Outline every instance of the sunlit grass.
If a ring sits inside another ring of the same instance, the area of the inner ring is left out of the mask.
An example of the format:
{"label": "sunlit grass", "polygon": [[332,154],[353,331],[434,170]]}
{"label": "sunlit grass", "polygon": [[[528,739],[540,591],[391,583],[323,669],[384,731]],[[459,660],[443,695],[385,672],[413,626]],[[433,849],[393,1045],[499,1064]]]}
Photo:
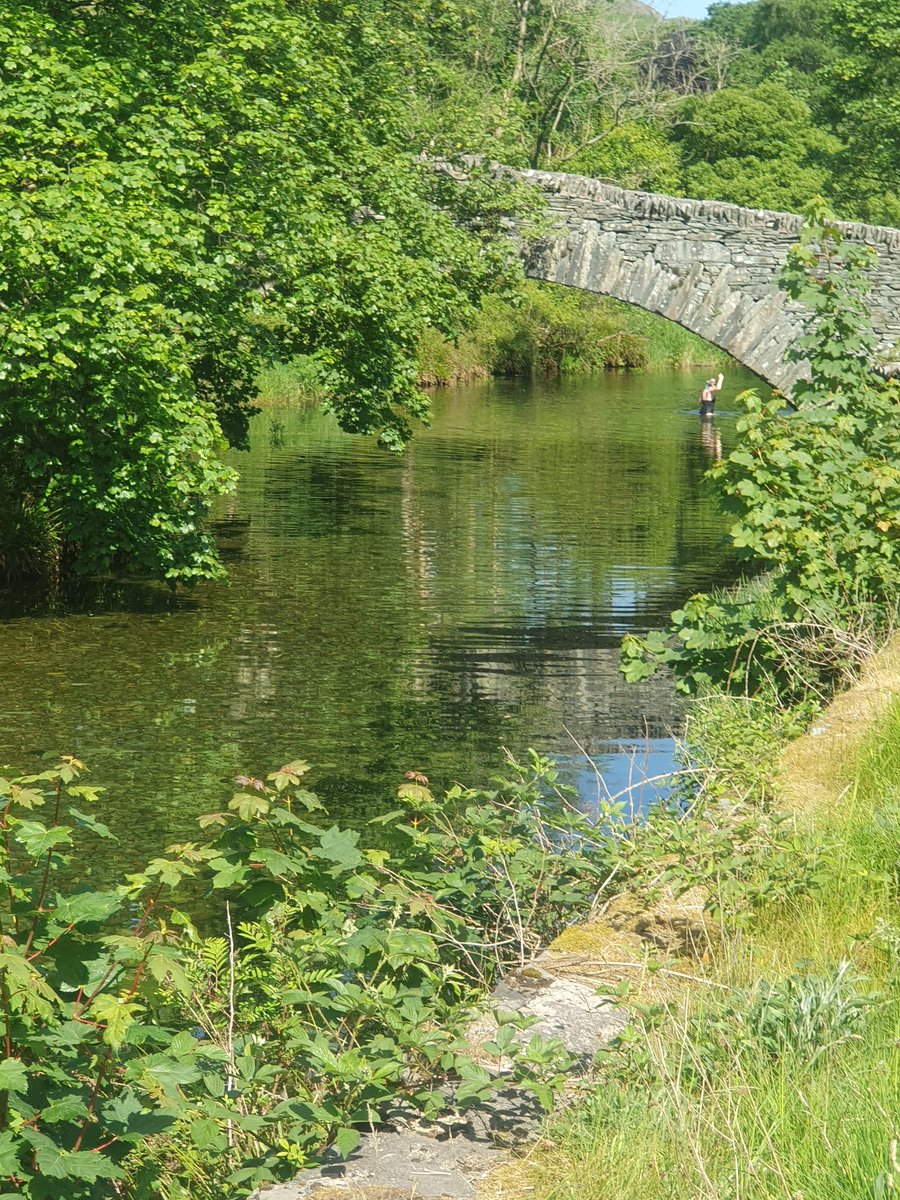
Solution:
{"label": "sunlit grass", "polygon": [[264,408],[285,406],[304,407],[314,407],[325,397],[317,363],[309,357],[300,356],[289,362],[272,364],[262,368],[257,377],[258,394],[255,402]]}

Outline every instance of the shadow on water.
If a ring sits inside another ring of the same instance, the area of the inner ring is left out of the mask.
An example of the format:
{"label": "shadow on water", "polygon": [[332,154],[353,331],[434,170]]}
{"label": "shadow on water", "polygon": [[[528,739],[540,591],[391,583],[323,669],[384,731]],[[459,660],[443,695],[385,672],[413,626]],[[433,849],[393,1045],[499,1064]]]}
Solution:
{"label": "shadow on water", "polygon": [[196,815],[221,807],[234,775],[305,756],[318,767],[310,779],[338,820],[361,821],[389,803],[402,771],[417,769],[441,784],[482,782],[502,765],[502,746],[522,754],[528,746],[569,758],[576,780],[581,769],[564,728],[617,771],[610,741],[666,737],[681,719],[679,704],[667,679],[627,687],[617,669],[621,635],[657,626],[691,593],[729,580],[734,574],[723,521],[701,476],[732,444],[734,422],[720,413],[709,433],[689,410],[701,371],[461,388],[436,398],[434,422],[401,458],[385,454],[319,415],[281,410],[254,418],[249,452],[233,454],[242,484],[213,514],[230,581],[182,592],[133,582],[79,583],[47,595],[6,595],[0,622],[0,760],[29,770],[44,756],[73,753],[90,763],[95,781],[107,787],[103,815],[119,833],[119,861],[131,866],[170,841],[194,835]]}

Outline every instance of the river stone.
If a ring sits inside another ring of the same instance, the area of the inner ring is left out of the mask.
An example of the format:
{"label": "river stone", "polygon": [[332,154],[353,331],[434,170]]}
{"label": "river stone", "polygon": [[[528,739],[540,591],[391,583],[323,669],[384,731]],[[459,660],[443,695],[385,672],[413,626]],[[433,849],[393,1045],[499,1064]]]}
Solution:
{"label": "river stone", "polygon": [[570,1053],[583,1057],[591,1056],[623,1030],[627,1021],[620,1008],[608,998],[598,994],[596,988],[568,978],[555,977],[533,963],[507,976],[492,992],[494,1007],[514,1011],[533,1020],[527,1029],[518,1033],[518,1040],[526,1042],[535,1034],[560,1041]]}
{"label": "river stone", "polygon": [[330,1153],[323,1165],[310,1171],[291,1183],[277,1185],[258,1193],[258,1200],[475,1200],[478,1182],[509,1157],[506,1153],[480,1137],[429,1137],[413,1130],[389,1129],[365,1134],[359,1147],[346,1161]]}

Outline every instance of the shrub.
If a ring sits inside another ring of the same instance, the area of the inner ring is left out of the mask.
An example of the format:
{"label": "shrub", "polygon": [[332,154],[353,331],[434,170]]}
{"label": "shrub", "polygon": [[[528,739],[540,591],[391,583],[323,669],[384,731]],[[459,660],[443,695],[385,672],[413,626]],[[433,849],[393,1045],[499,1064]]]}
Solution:
{"label": "shrub", "polygon": [[[0,779],[4,901],[0,915],[0,1170],[15,1193],[36,1200],[163,1195],[169,1199],[248,1195],[258,1184],[292,1175],[332,1143],[346,1154],[386,1104],[404,1101],[429,1117],[450,1103],[463,1106],[487,1097],[498,1083],[472,1057],[464,1036],[484,987],[507,964],[519,961],[589,901],[607,865],[583,817],[564,803],[552,764],[537,758],[486,793],[454,788],[440,804],[419,776],[400,787],[401,808],[383,819],[395,849],[364,848],[358,832],[310,822],[319,801],[301,785],[306,763],[290,763],[263,781],[246,777],[224,811],[201,819],[213,840],[180,845],[106,892],[61,886],[85,837],[108,839],[109,831],[85,810],[98,792],[78,781],[84,766],[72,758],[38,775]],[[567,1059],[559,1047],[536,1038],[517,1052],[513,1020],[502,1018],[489,1052],[515,1059],[514,1076],[546,1105],[564,1081]],[[224,919],[225,936],[204,936],[178,902],[189,881],[207,884]]]}

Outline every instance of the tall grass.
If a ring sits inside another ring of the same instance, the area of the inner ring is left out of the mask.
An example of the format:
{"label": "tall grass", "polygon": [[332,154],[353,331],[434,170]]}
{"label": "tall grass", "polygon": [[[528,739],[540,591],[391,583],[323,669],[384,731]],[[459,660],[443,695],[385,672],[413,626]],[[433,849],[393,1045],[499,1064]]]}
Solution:
{"label": "tall grass", "polygon": [[727,928],[704,970],[713,987],[686,994],[666,1009],[638,1011],[629,1039],[603,1060],[600,1087],[555,1131],[551,1144],[531,1160],[529,1184],[538,1200],[872,1200],[900,1195],[897,1142],[900,1135],[900,703],[896,703],[858,752],[845,760],[839,804],[813,815],[798,845],[798,869],[804,846],[822,863],[814,893],[763,910],[749,925]]}
{"label": "tall grass", "polygon": [[257,378],[257,403],[266,408],[287,406],[312,407],[320,403],[325,395],[319,364],[310,356],[299,356],[288,362],[268,364],[260,369]]}
{"label": "tall grass", "polygon": [[614,300],[559,286],[532,282],[525,284],[518,305],[487,296],[468,333],[453,344],[434,331],[427,331],[420,345],[420,375],[426,384],[460,382],[486,376],[527,377],[589,372],[611,368],[679,367],[724,364],[728,357],[714,347],[670,322]]}
{"label": "tall grass", "polygon": [[28,497],[24,497],[11,488],[0,485],[0,582],[53,576],[58,569],[63,548],[61,529],[56,515]]}

